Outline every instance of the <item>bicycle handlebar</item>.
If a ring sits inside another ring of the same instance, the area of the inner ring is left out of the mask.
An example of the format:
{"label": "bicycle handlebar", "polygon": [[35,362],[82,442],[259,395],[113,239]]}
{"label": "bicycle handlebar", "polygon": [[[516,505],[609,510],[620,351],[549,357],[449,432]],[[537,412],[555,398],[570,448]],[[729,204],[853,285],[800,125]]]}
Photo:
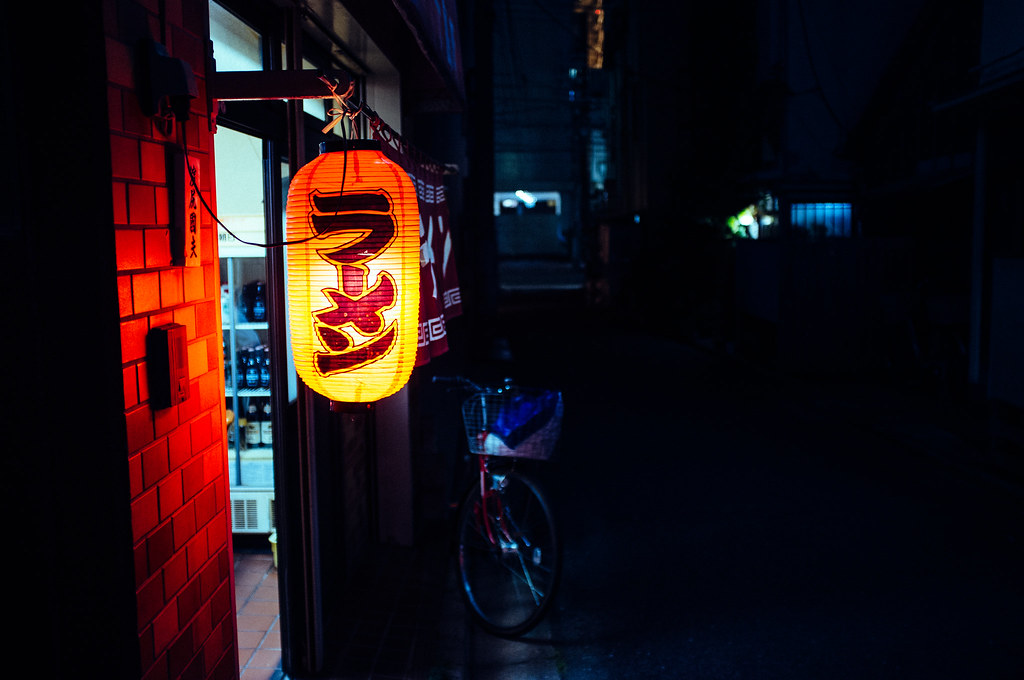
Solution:
{"label": "bicycle handlebar", "polygon": [[513,381],[509,378],[505,378],[502,386],[487,386],[477,383],[470,379],[463,376],[432,376],[432,382],[436,384],[441,384],[468,389],[480,393],[498,393],[508,389],[513,385]]}

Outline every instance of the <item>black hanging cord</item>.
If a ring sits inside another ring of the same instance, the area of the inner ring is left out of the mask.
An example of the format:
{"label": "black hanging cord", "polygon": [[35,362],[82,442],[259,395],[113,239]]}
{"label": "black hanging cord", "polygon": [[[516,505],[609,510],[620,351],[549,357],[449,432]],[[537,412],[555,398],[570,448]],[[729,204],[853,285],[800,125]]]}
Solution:
{"label": "black hanging cord", "polygon": [[[219,218],[215,212],[206,201],[197,183],[191,164],[187,144],[185,122],[181,122],[181,145],[184,151],[186,167],[188,171],[190,183],[198,196],[202,205],[215,222],[237,241],[243,244],[261,248],[272,249],[292,245],[297,245],[311,241],[319,237],[315,234],[302,239],[291,241],[284,241],[276,243],[261,243],[246,241],[235,234]],[[347,163],[348,157],[346,153],[344,160],[341,184],[338,194],[343,194],[347,173]]]}
{"label": "black hanging cord", "polygon": [[[332,108],[329,113],[337,118],[322,129],[325,134],[346,116],[353,124],[357,116],[362,115],[368,118],[371,130],[382,143],[387,143],[399,151],[415,155],[422,164],[430,166],[442,174],[453,174],[458,171],[456,165],[442,165],[425,157],[415,149],[407,145],[404,140],[380,119],[378,115],[361,101],[355,108],[350,103],[355,83],[350,81],[348,91],[342,95],[337,92],[338,82],[333,83],[321,75],[320,79],[327,86],[339,108]],[[234,234],[219,218],[206,201],[199,188],[190,164],[184,120],[181,126],[181,145],[184,151],[190,182],[198,195],[203,206],[217,224],[238,242],[251,246],[269,249],[305,243],[320,237],[313,235],[299,240],[274,243],[259,243],[247,241]],[[339,196],[344,193],[347,173],[347,165],[348,157],[346,153],[344,160]],[[342,138],[348,142],[349,136],[342,124]]]}
{"label": "black hanging cord", "polygon": [[831,104],[825,92],[820,79],[812,53],[803,0],[797,0],[802,36],[808,64],[816,86],[813,90],[817,92],[817,95],[824,105],[828,114],[841,132],[846,133],[846,127]]}

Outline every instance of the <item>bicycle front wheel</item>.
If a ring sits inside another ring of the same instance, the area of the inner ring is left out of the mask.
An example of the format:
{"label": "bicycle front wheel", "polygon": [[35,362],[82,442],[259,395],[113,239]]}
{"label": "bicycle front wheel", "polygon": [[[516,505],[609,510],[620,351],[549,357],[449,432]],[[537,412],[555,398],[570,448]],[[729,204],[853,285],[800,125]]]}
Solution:
{"label": "bicycle front wheel", "polygon": [[491,487],[481,496],[479,484],[469,491],[461,507],[458,519],[458,565],[465,601],[471,614],[484,629],[499,636],[516,637],[528,632],[540,622],[551,603],[559,581],[561,566],[560,544],[549,505],[534,481],[517,473],[509,472],[502,474],[492,473],[489,477]]}

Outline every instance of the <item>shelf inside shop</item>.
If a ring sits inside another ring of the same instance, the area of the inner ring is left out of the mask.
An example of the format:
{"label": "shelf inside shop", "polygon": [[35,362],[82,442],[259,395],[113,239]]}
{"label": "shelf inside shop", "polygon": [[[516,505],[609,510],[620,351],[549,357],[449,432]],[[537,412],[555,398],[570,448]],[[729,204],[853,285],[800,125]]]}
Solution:
{"label": "shelf inside shop", "polygon": [[[267,322],[247,322],[243,321],[236,324],[234,328],[237,330],[266,330],[270,327]],[[221,326],[223,331],[230,331],[231,328],[230,324],[225,324]]]}
{"label": "shelf inside shop", "polygon": [[260,397],[270,397],[272,393],[269,388],[246,388],[235,390],[228,388],[225,391],[226,397],[238,396],[239,398]]}
{"label": "shelf inside shop", "polygon": [[[241,449],[242,462],[250,460],[263,460],[261,459],[272,460],[273,448],[269,446],[255,446]],[[235,459],[235,453],[233,450],[229,450],[228,456],[230,461]]]}

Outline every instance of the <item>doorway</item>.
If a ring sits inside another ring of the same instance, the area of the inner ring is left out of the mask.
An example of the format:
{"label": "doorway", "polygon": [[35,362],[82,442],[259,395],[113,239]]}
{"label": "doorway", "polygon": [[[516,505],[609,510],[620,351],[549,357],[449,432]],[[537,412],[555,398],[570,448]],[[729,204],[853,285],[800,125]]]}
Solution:
{"label": "doorway", "polygon": [[274,308],[266,245],[280,220],[269,212],[277,202],[266,194],[281,178],[266,178],[267,154],[274,146],[260,137],[222,126],[213,138],[217,195],[219,264],[224,360],[226,419],[232,529],[235,557],[236,621],[239,645],[239,666],[245,678],[250,667],[254,673],[281,668],[281,623],[277,577],[277,499],[274,469],[281,455],[279,415],[287,385],[276,365],[288,361],[290,350],[272,331],[280,311]]}

